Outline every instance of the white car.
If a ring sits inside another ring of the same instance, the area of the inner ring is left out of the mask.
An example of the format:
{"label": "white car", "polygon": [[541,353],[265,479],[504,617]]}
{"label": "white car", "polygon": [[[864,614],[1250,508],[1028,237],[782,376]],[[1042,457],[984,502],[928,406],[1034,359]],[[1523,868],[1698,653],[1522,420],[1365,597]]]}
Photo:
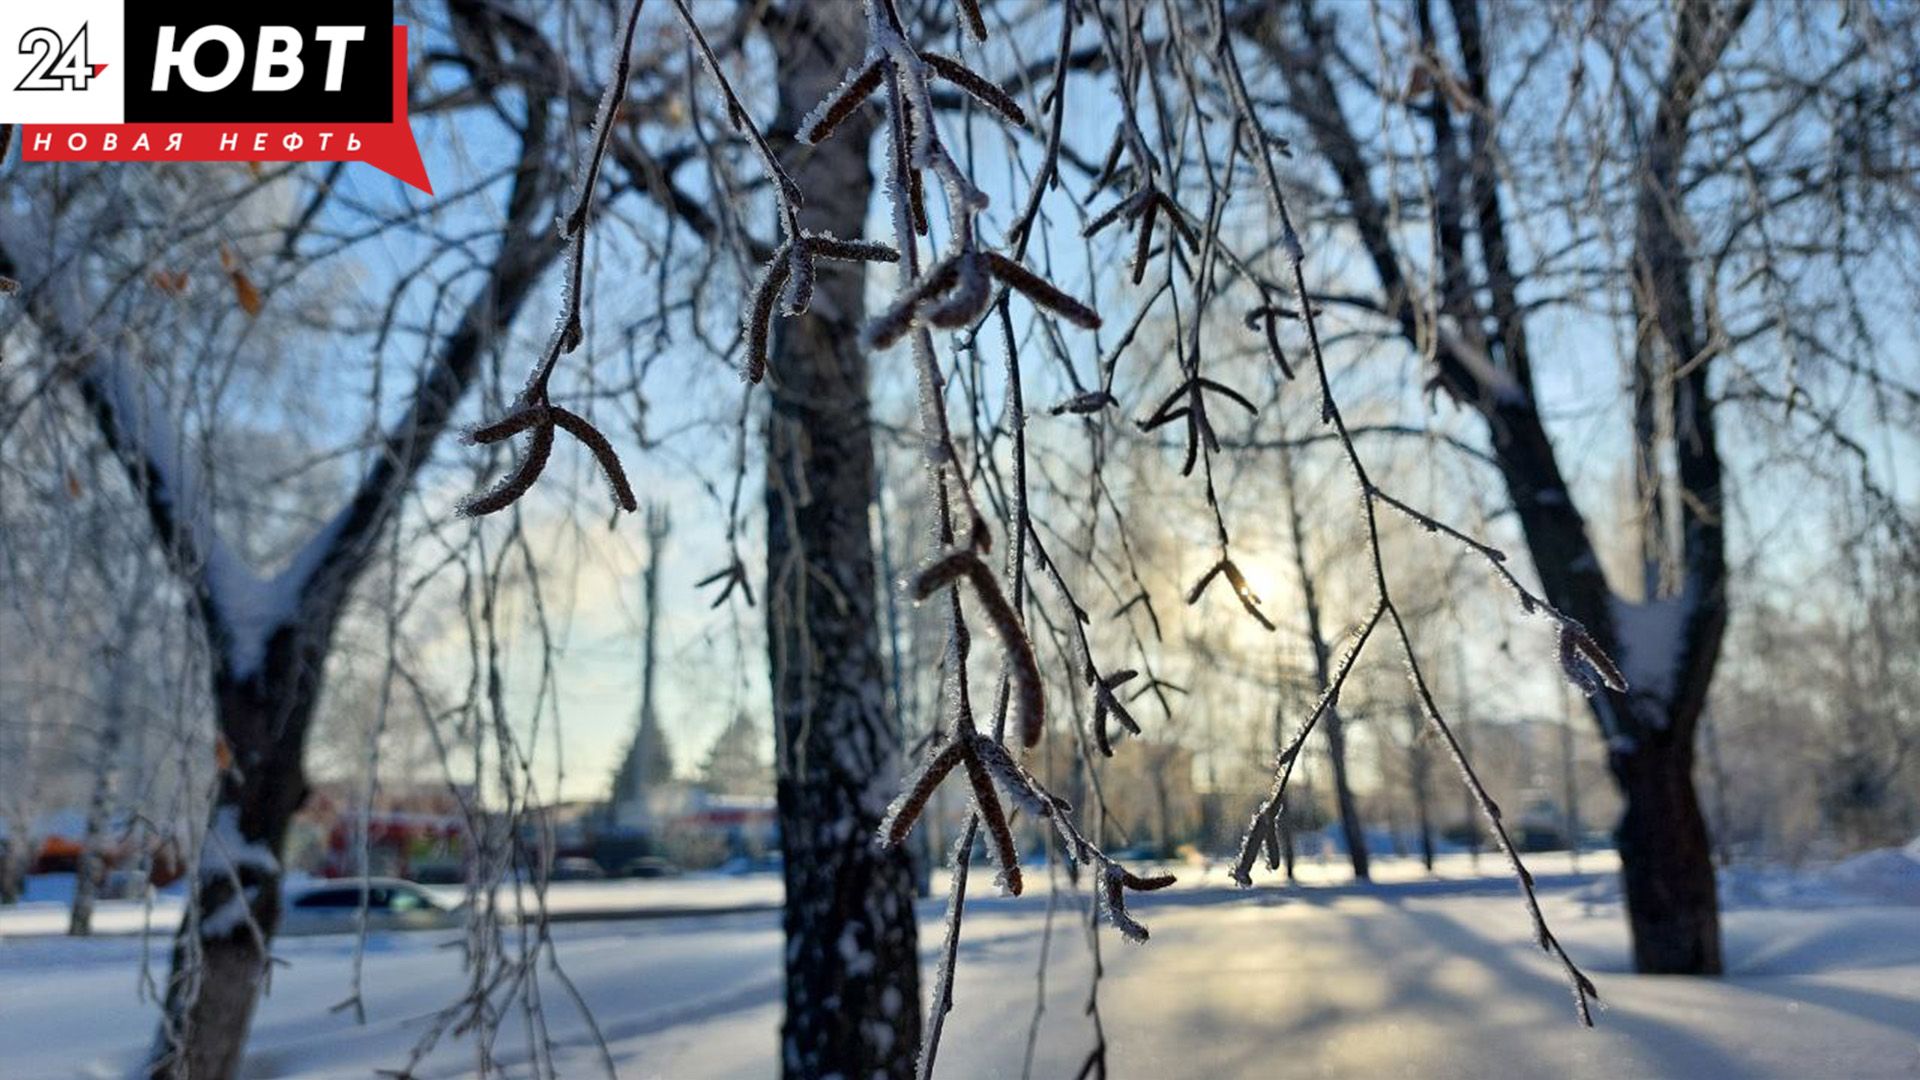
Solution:
{"label": "white car", "polygon": [[374,878],[336,880],[303,888],[289,895],[281,922],[280,934],[293,935],[357,932],[363,902],[366,910],[366,925],[369,930],[419,930],[452,928],[460,925],[461,917],[457,908],[450,907],[417,884],[400,879]]}

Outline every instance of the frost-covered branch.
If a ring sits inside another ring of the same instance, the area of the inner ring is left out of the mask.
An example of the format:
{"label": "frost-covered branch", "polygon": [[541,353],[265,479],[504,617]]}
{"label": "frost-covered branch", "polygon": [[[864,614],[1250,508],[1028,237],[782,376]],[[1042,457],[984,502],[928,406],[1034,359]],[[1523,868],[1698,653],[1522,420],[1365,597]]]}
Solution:
{"label": "frost-covered branch", "polygon": [[1393,598],[1381,546],[1377,506],[1384,501],[1434,531],[1443,531],[1484,555],[1520,594],[1524,610],[1546,609],[1559,619],[1561,667],[1586,690],[1601,682],[1624,689],[1618,671],[1578,625],[1539,602],[1504,569],[1504,555],[1384,495],[1369,476],[1336,400],[1305,275],[1305,253],[1293,224],[1286,196],[1259,127],[1227,28],[1224,0],[1213,0],[1216,63],[1241,122],[1256,144],[1254,153],[1269,203],[1282,228],[1282,244],[1320,395],[1322,420],[1337,433],[1348,468],[1360,489],[1374,593],[1374,609],[1340,659],[1316,707],[1276,763],[1273,789],[1253,817],[1236,863],[1235,879],[1245,887],[1256,848],[1265,848],[1271,861],[1278,848],[1277,817],[1299,748],[1317,719],[1337,701],[1340,690],[1383,618],[1392,623],[1408,673],[1430,727],[1442,738],[1519,882],[1539,947],[1558,958],[1573,989],[1577,1013],[1583,1024],[1592,1025],[1589,999],[1598,994],[1547,927],[1530,878],[1506,830],[1498,807],[1487,792],[1430,692],[1412,641]]}

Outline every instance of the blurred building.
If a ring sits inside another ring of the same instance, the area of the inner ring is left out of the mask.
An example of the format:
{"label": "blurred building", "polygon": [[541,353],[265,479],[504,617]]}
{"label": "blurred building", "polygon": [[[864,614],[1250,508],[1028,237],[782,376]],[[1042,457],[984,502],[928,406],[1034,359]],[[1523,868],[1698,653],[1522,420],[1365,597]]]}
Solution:
{"label": "blurred building", "polygon": [[362,871],[361,844],[365,844],[365,873],[418,880],[457,881],[463,879],[468,850],[468,824],[464,807],[473,805],[474,793],[470,785],[451,787],[443,782],[378,787],[369,806],[366,791],[355,784],[317,782],[290,827],[285,862],[290,869],[327,877],[358,876]]}
{"label": "blurred building", "polygon": [[655,786],[642,797],[610,803],[600,818],[600,829],[579,853],[590,854],[610,871],[641,855],[664,857],[688,869],[710,868],[732,859],[757,859],[778,848],[779,833],[775,800],[770,796],[715,793],[698,784],[677,782]]}
{"label": "blurred building", "polygon": [[[26,874],[76,873],[86,846],[86,814],[84,810],[69,808],[45,812],[33,818],[23,830],[0,817],[0,849],[10,861],[16,857],[16,845],[20,845],[19,861]],[[97,843],[103,872],[138,870],[158,886],[164,886],[181,876],[186,837],[159,833],[145,820],[121,814],[104,821]]]}

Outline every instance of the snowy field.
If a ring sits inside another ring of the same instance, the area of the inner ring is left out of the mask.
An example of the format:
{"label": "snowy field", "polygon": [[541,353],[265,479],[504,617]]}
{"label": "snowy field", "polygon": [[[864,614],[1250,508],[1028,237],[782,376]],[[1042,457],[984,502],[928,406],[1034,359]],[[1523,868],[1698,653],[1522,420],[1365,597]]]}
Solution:
{"label": "snowy field", "polygon": [[[1114,1077],[1352,1076],[1749,1077],[1920,1077],[1920,852],[1880,852],[1819,872],[1729,875],[1725,923],[1729,976],[1717,981],[1632,976],[1609,860],[1589,854],[1574,874],[1563,855],[1533,858],[1551,924],[1599,985],[1606,1004],[1594,1032],[1578,1028],[1558,969],[1529,945],[1525,914],[1494,858],[1478,874],[1456,857],[1433,879],[1403,860],[1383,859],[1377,885],[1342,883],[1337,868],[1308,865],[1303,887],[1229,891],[1219,869],[1133,904],[1154,935],[1142,948],[1102,935],[1107,970],[1099,993]],[[570,923],[554,928],[562,963],[591,1006],[623,1077],[774,1077],[781,941],[776,913],[764,912]],[[347,996],[354,948],[351,936],[287,939],[253,1035],[246,1077],[363,1077],[404,1064],[428,1017],[458,994],[457,933],[375,934],[366,957],[367,1024],[328,1008]],[[148,1037],[153,1011],[138,998],[144,944],[138,935],[79,941],[23,935],[29,912],[1,912],[0,1075],[9,1080],[124,1076]],[[962,966],[940,1073],[951,1077],[1020,1076],[1039,990],[1035,972],[1048,935],[1045,896],[970,902]],[[1090,1044],[1085,940],[1070,893],[1060,894],[1031,1076],[1074,1076]],[[763,902],[778,882],[749,878],[555,886],[555,905],[661,907],[685,888],[716,908]],[[560,1076],[604,1076],[592,1038],[554,985],[546,993]],[[474,1047],[463,1039],[436,1051],[419,1075],[452,1078],[470,1073]],[[523,1074],[528,1041],[517,1017],[501,1031],[495,1054]],[[939,904],[922,905],[923,943],[931,953],[938,932]],[[149,958],[158,978],[166,956],[158,939]]]}

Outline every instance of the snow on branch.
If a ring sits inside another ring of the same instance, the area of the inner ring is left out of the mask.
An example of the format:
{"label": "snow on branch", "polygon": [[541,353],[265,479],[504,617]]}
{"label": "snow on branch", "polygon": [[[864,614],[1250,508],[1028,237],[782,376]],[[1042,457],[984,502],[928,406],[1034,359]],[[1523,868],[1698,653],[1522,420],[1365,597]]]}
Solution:
{"label": "snow on branch", "polygon": [[102,425],[110,428],[109,438],[144,476],[136,480],[156,515],[164,513],[174,559],[188,568],[214,615],[229,670],[243,678],[257,668],[263,658],[267,637],[293,614],[287,603],[251,570],[215,528],[211,496],[199,467],[159,390],[121,354],[96,348],[80,377],[99,404]]}
{"label": "snow on branch", "polygon": [[[1699,607],[1692,583],[1674,595],[1634,604],[1615,597],[1611,604],[1613,630],[1620,661],[1619,669],[1594,666],[1603,680],[1610,671],[1613,679],[1605,685],[1621,691],[1629,681],[1637,692],[1663,702],[1671,700],[1678,678],[1688,624]],[[1562,656],[1572,649],[1581,659],[1591,654],[1578,642],[1562,644]],[[1664,712],[1649,710],[1663,717]]]}
{"label": "snow on branch", "polygon": [[197,868],[197,887],[204,892],[227,891],[227,897],[199,918],[199,934],[203,941],[221,940],[245,928],[259,935],[253,907],[260,897],[261,882],[277,879],[281,871],[280,863],[268,844],[247,839],[240,831],[238,806],[225,805],[219,808],[202,841]]}
{"label": "snow on branch", "polygon": [[259,670],[271,635],[294,618],[303,586],[319,564],[315,552],[327,529],[305,546],[281,574],[263,581],[219,532],[214,522],[212,491],[166,397],[138,361],[116,343],[139,338],[115,333],[104,302],[90,285],[88,261],[78,249],[56,250],[46,224],[54,215],[0,214],[0,252],[13,267],[43,272],[28,291],[30,316],[43,339],[63,353],[76,357],[80,386],[107,441],[119,455],[136,490],[142,495],[171,561],[201,597],[209,615],[223,665],[232,676],[245,679]]}

